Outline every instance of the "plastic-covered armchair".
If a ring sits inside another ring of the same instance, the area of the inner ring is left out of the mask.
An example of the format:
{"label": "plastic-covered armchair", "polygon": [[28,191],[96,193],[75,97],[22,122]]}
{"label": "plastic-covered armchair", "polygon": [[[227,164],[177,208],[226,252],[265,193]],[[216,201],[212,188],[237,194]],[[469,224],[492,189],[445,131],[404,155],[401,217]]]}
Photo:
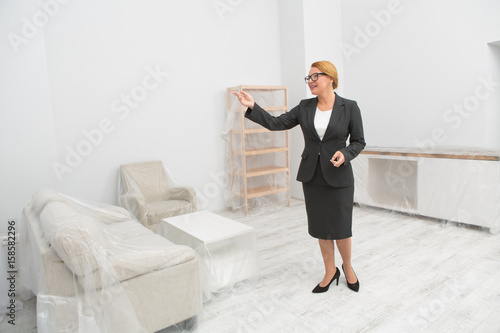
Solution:
{"label": "plastic-covered armchair", "polygon": [[125,208],[129,211],[145,226],[154,231],[155,231],[163,218],[190,213],[196,211],[196,192],[192,187],[184,186],[175,186],[173,180],[168,175],[162,161],[151,161],[147,162],[121,165],[120,170],[119,193],[119,205]]}

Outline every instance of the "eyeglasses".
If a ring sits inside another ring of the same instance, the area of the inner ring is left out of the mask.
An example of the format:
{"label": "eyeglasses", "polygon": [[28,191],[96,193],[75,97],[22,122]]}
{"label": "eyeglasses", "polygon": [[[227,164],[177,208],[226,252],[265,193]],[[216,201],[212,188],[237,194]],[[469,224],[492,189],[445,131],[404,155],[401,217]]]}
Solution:
{"label": "eyeglasses", "polygon": [[325,73],[313,73],[313,74],[306,76],[304,79],[306,83],[307,84],[310,78],[313,82],[318,80],[318,76],[321,75],[328,75]]}

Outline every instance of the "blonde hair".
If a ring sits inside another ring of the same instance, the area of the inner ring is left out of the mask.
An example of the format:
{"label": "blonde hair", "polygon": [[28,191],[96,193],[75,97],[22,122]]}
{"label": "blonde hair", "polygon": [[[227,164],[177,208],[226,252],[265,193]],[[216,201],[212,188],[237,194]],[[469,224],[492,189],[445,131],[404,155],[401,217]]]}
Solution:
{"label": "blonde hair", "polygon": [[330,62],[328,61],[317,61],[312,64],[311,67],[315,67],[319,69],[322,72],[326,74],[332,78],[333,79],[332,86],[333,89],[336,89],[338,85],[338,75],[336,67]]}

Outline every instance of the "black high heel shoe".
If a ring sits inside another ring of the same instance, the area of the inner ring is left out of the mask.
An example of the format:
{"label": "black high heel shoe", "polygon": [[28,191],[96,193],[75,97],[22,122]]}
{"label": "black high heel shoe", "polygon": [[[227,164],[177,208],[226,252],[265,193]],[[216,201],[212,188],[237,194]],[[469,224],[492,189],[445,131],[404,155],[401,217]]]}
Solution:
{"label": "black high heel shoe", "polygon": [[312,293],[323,293],[327,291],[328,291],[330,285],[336,278],[337,282],[336,283],[338,286],[340,274],[340,270],[336,267],[336,272],[332,279],[325,287],[321,287],[319,283],[312,291]]}
{"label": "black high heel shoe", "polygon": [[344,273],[345,277],[346,275],[346,280],[348,288],[356,292],[360,291],[359,290],[359,280],[356,275],[353,268],[353,272],[355,275],[357,280],[356,282],[352,284],[347,281],[347,277],[342,263],[342,269]]}

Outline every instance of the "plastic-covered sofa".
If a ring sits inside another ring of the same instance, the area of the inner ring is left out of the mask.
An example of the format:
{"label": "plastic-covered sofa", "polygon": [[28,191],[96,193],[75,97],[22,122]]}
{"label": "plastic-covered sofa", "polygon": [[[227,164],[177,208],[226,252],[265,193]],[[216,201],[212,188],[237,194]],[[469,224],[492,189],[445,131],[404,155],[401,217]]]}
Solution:
{"label": "plastic-covered sofa", "polygon": [[33,195],[32,199],[24,209],[21,221],[20,248],[20,284],[37,295],[37,324],[39,332],[154,332],[178,323],[185,325],[196,325],[196,315],[202,311],[198,261],[193,250],[188,247],[175,245],[142,225],[125,209],[116,206],[88,204],[68,197],[51,190],[40,190]]}
{"label": "plastic-covered sofa", "polygon": [[155,231],[163,218],[195,212],[197,210],[196,197],[196,192],[192,187],[184,186],[176,186],[175,182],[167,173],[162,161],[150,161],[140,163],[128,164],[122,165],[120,169],[119,192],[119,205],[127,209],[145,226]]}

